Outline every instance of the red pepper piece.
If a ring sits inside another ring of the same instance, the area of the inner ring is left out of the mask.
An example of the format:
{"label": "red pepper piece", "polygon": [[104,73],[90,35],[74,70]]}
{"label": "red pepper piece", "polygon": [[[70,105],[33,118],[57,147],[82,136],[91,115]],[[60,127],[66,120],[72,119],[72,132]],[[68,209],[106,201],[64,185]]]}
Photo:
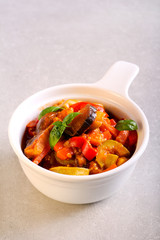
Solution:
{"label": "red pepper piece", "polygon": [[116,125],[116,121],[114,119],[110,119],[110,123],[114,128]]}
{"label": "red pepper piece", "polygon": [[134,131],[130,131],[129,134],[128,138],[129,142],[129,145],[132,146],[136,144],[137,142],[138,134],[137,136],[137,132],[135,129]]}
{"label": "red pepper piece", "polygon": [[73,137],[69,139],[70,146],[72,147],[76,147],[81,148],[84,143],[85,139],[82,137]]}
{"label": "red pepper piece", "polygon": [[77,112],[83,108],[89,103],[86,102],[78,102],[74,104],[70,106],[70,107],[74,109],[74,112]]}
{"label": "red pepper piece", "polygon": [[74,112],[77,112],[83,108],[88,104],[89,104],[96,108],[97,110],[98,111],[105,112],[105,111],[102,105],[92,103],[88,102],[78,102],[74,104],[70,106],[70,107],[74,109]]}
{"label": "red pepper piece", "polygon": [[97,153],[97,149],[92,147],[92,145],[86,140],[85,140],[83,145],[82,148],[82,152],[86,159],[90,161],[95,157]]}

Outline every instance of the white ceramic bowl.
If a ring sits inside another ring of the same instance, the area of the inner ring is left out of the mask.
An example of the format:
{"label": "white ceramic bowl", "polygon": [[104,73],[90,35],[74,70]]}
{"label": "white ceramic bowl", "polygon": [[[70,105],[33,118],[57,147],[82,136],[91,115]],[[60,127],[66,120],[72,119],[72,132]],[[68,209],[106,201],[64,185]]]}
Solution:
{"label": "white ceramic bowl", "polygon": [[[9,126],[9,137],[12,148],[18,157],[21,165],[26,175],[32,184],[42,193],[51,198],[62,202],[78,204],[95,202],[109,197],[117,191],[122,185],[126,183],[129,177],[133,171],[138,160],[144,151],[147,145],[149,136],[149,128],[147,120],[143,112],[128,96],[128,88],[131,82],[137,74],[139,70],[137,66],[131,63],[120,61],[115,63],[101,80],[93,84],[70,84],[52,87],[39,92],[33,95],[20,104],[13,114]],[[38,166],[28,159],[23,153],[21,147],[21,143],[26,124],[31,120],[38,115],[40,107],[48,103],[62,99],[78,99],[89,100],[104,104],[107,109],[108,110],[120,116],[126,116],[135,120],[138,124],[138,141],[135,153],[133,155],[130,160],[117,168],[110,171],[99,174],[86,176],[72,176],[55,173]]]}

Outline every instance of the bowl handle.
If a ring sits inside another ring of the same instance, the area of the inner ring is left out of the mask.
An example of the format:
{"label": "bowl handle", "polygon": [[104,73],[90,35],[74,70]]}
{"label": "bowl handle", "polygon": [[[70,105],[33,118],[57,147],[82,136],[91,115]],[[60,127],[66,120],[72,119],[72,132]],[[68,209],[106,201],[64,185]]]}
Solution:
{"label": "bowl handle", "polygon": [[114,91],[126,97],[128,97],[128,90],[131,83],[138,73],[139,71],[139,67],[136,65],[128,62],[122,61],[118,61],[110,67],[110,68],[107,72],[102,79],[95,83],[99,87]]}

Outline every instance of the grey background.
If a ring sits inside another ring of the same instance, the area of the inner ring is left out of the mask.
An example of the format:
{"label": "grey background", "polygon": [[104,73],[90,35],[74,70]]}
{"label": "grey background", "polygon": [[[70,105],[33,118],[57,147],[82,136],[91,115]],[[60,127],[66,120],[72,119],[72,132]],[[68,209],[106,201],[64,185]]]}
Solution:
{"label": "grey background", "polygon": [[[159,162],[160,148],[159,133],[160,111],[159,107],[160,85],[160,0],[154,0],[135,0],[109,1],[95,0],[91,1],[39,0],[4,0],[0,0],[0,110],[1,114],[0,129],[0,239],[7,240],[29,239],[86,240],[147,240],[160,239],[160,179]],[[117,60],[123,60],[135,63],[140,66],[140,73],[130,87],[129,93],[133,100],[142,108],[148,119],[150,127],[150,140],[147,149],[141,158],[132,176],[123,188],[112,198],[94,204],[82,205],[74,205],[64,204],[50,199],[44,196],[33,187],[25,176],[15,155],[9,144],[7,133],[9,120],[14,110],[25,98],[42,89],[59,84],[70,83],[90,83],[95,82],[101,78],[109,67]]]}

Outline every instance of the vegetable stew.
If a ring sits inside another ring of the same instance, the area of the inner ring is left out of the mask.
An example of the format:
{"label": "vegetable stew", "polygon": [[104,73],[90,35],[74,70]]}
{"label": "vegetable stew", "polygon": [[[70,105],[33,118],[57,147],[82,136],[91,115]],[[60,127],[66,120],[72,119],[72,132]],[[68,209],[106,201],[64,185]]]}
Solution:
{"label": "vegetable stew", "polygon": [[28,158],[36,164],[51,171],[63,174],[74,175],[84,175],[97,174],[111,170],[125,163],[133,154],[135,150],[137,142],[137,125],[135,121],[130,119],[119,119],[108,112],[102,104],[70,99],[68,100],[64,100],[42,110],[37,118],[32,120],[27,124],[22,141],[22,149],[27,158]]}

